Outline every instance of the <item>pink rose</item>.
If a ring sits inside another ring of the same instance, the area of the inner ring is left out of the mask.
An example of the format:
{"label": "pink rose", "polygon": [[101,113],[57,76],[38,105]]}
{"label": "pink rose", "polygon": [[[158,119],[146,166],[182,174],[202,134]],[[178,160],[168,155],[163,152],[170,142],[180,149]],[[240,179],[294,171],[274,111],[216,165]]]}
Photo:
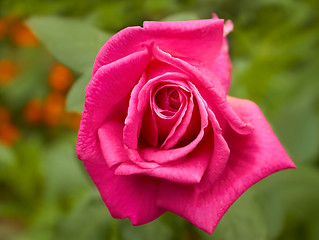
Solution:
{"label": "pink rose", "polygon": [[95,61],[92,79],[86,89],[86,100],[77,142],[77,153],[97,187],[112,216],[116,218],[129,218],[135,226],[152,221],[168,210],[176,213],[211,234],[221,218],[234,201],[246,190],[256,182],[279,170],[295,167],[278,140],[257,105],[250,101],[227,96],[231,77],[231,64],[228,53],[228,45],[225,35],[232,30],[232,22],[215,18],[206,20],[175,22],[144,22],[143,27],[129,27],[116,34],[102,47]]}

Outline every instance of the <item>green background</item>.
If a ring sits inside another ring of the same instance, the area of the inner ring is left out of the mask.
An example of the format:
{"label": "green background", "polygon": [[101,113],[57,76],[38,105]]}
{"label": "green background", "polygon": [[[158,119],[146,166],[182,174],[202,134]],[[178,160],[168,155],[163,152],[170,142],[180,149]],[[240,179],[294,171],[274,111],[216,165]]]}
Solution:
{"label": "green background", "polygon": [[[12,46],[8,39],[0,40],[0,59],[4,58],[27,62],[29,67],[8,85],[0,87],[0,103],[13,113],[13,120],[21,132],[21,139],[10,147],[0,144],[0,239],[36,240],[57,239],[114,239],[131,240],[183,239],[187,240],[204,239],[228,240],[319,239],[319,48],[319,0],[241,0],[163,0],[159,1],[143,0],[122,1],[76,0],[43,1],[39,0],[0,0],[0,16],[13,15],[25,20],[43,45],[36,48],[23,49]],[[255,101],[261,108],[298,169],[279,172],[265,179],[251,188],[234,204],[223,218],[213,235],[208,235],[181,218],[169,213],[150,223],[139,227],[132,227],[129,221],[112,219],[93,184],[75,154],[76,132],[61,128],[49,129],[44,126],[30,126],[25,123],[21,114],[25,102],[35,96],[43,97],[48,93],[47,74],[50,64],[56,60],[71,68],[78,79],[69,92],[66,105],[67,110],[78,111],[82,109],[83,89],[89,78],[90,71],[97,51],[110,36],[124,27],[142,24],[143,20],[180,20],[210,18],[213,11],[221,18],[230,19],[234,22],[234,31],[229,34],[230,53],[233,64],[233,75],[230,95]]]}

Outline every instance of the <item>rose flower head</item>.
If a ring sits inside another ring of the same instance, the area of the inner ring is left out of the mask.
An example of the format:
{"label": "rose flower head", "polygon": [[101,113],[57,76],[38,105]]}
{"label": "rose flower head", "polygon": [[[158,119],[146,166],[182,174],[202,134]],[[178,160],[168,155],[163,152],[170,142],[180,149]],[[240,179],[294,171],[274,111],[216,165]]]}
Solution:
{"label": "rose flower head", "polygon": [[230,83],[232,66],[229,57],[226,36],[232,29],[232,23],[213,16],[213,19],[190,21],[166,22],[144,22],[143,27],[129,27],[114,35],[99,51],[94,64],[92,78],[86,89],[85,104],[77,140],[77,155],[83,162],[112,216],[116,218],[129,218],[134,225],[146,224],[168,211],[181,216],[208,233],[212,233],[221,218],[236,199],[251,186],[268,175],[280,170],[295,167],[280,143],[257,105],[251,101],[234,98],[227,95]]}

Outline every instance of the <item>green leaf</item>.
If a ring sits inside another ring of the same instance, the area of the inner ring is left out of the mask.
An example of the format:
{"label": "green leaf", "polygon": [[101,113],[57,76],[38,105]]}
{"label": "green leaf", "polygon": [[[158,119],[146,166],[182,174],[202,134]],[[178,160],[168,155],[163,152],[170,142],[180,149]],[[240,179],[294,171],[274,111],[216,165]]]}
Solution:
{"label": "green leaf", "polygon": [[230,208],[223,217],[212,235],[209,235],[198,229],[198,231],[202,239],[227,240],[266,240],[266,228],[264,220],[257,201],[256,201],[252,192],[248,191],[237,200]]}
{"label": "green leaf", "polygon": [[92,74],[92,70],[90,67],[90,69],[84,72],[77,80],[73,85],[69,92],[68,93],[66,101],[66,110],[69,111],[81,112],[83,111],[85,96],[85,88],[91,79]]}
{"label": "green leaf", "polygon": [[51,200],[55,200],[61,197],[76,197],[77,194],[80,194],[88,189],[88,183],[82,162],[76,157],[75,146],[76,141],[76,137],[73,133],[71,134],[65,134],[60,138],[57,139],[47,147],[44,152],[44,158],[42,162],[44,179],[44,184],[45,194],[47,198]]}
{"label": "green leaf", "polygon": [[80,73],[85,69],[92,66],[95,58],[99,50],[103,45],[112,35],[108,33],[105,33],[98,29],[83,21],[59,17],[33,17],[26,21],[28,25],[32,30],[36,36],[48,49],[57,60],[68,67],[77,72]]}

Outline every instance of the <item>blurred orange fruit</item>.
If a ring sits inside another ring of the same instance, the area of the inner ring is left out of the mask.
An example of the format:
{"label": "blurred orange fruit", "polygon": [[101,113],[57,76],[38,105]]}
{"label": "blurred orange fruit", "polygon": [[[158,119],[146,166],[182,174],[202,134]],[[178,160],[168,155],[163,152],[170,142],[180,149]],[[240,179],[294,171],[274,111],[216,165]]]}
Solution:
{"label": "blurred orange fruit", "polygon": [[49,85],[53,90],[61,92],[65,92],[69,89],[72,84],[74,80],[74,76],[71,70],[63,65],[59,63],[55,63],[57,64],[53,65],[49,73]]}
{"label": "blurred orange fruit", "polygon": [[21,47],[32,47],[40,45],[37,39],[29,28],[22,22],[15,22],[10,29],[9,33],[12,41],[16,46]]}
{"label": "blurred orange fruit", "polygon": [[5,123],[0,124],[0,142],[5,145],[10,146],[14,144],[20,137],[20,132],[18,128],[16,126],[9,122]]}
{"label": "blurred orange fruit", "polygon": [[9,110],[5,107],[4,106],[0,106],[0,124],[6,123],[10,121],[11,118]]}
{"label": "blurred orange fruit", "polygon": [[63,119],[64,114],[65,98],[61,93],[55,92],[53,92],[49,94],[45,100],[43,110],[43,119],[44,123],[51,127],[54,127],[60,124],[62,119]]}
{"label": "blurred orange fruit", "polygon": [[80,123],[81,119],[81,115],[80,113],[72,112],[67,112],[65,115],[65,123],[66,127],[72,130],[77,131],[79,130]]}
{"label": "blurred orange fruit", "polygon": [[43,103],[38,99],[32,99],[26,104],[24,109],[23,114],[25,121],[31,124],[37,124],[41,122],[42,121],[43,109]]}
{"label": "blurred orange fruit", "polygon": [[18,69],[16,65],[12,60],[8,59],[1,59],[0,62],[0,84],[8,83],[17,75]]}
{"label": "blurred orange fruit", "polygon": [[5,35],[7,31],[7,27],[5,21],[2,19],[0,19],[0,40],[2,40]]}

